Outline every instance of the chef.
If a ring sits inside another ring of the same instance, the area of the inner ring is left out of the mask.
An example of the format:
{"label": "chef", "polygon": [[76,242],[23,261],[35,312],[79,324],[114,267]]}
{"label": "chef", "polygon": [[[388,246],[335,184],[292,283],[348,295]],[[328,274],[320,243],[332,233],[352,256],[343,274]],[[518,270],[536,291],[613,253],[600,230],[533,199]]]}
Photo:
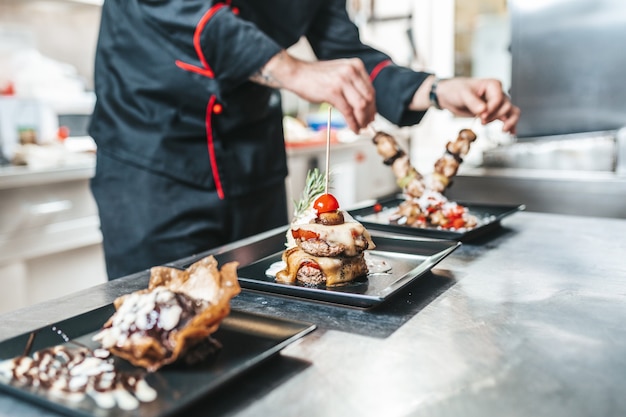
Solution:
{"label": "chef", "polygon": [[[346,13],[345,0],[108,0],[104,1],[95,65],[95,86],[97,101],[89,131],[98,145],[96,173],[90,184],[99,210],[108,278],[113,279],[222,245],[287,223],[285,180],[287,173],[279,89],[286,89],[313,103],[327,102],[343,114],[349,127],[356,132],[370,124],[377,112],[400,127],[418,123],[431,105],[447,109],[460,116],[479,116],[483,123],[501,119],[505,131],[513,132],[520,113],[503,92],[498,80],[457,78],[438,81],[432,74],[413,71],[394,64],[387,55],[360,43],[358,31]],[[303,37],[307,38],[319,60],[309,63],[290,56],[286,49]]]}

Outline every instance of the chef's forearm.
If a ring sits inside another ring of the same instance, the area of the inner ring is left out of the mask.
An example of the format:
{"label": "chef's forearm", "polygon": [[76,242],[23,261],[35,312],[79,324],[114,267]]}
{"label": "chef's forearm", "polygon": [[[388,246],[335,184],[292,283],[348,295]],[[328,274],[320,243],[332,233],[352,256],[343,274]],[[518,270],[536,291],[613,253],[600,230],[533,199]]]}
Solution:
{"label": "chef's forearm", "polygon": [[409,105],[409,109],[413,111],[426,111],[432,104],[430,97],[430,92],[432,85],[435,80],[435,76],[433,74],[424,80],[424,81],[418,88],[415,93]]}
{"label": "chef's forearm", "polygon": [[281,50],[278,54],[274,55],[262,68],[250,77],[250,80],[258,84],[259,84],[274,88],[285,88],[285,77],[289,77],[293,75],[294,69],[297,63],[297,60],[288,54],[286,50]]}

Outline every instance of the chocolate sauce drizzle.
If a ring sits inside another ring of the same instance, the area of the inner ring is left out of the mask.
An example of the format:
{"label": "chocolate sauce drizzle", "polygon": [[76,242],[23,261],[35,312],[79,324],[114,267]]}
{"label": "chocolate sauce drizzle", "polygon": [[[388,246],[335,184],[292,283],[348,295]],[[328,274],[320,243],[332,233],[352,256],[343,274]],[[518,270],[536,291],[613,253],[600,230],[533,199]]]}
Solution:
{"label": "chocolate sauce drizzle", "polygon": [[129,410],[137,408],[140,402],[148,402],[156,399],[156,391],[148,385],[144,378],[145,372],[122,372],[115,369],[113,356],[105,349],[91,349],[76,341],[72,341],[62,330],[52,327],[53,331],[62,337],[64,341],[76,346],[58,345],[38,350],[29,357],[37,332],[32,332],[29,336],[23,355],[0,362],[0,378],[21,387],[31,387],[37,390],[41,390],[53,397],[65,399],[71,402],[80,401],[90,396],[99,407],[106,408],[118,407]]}

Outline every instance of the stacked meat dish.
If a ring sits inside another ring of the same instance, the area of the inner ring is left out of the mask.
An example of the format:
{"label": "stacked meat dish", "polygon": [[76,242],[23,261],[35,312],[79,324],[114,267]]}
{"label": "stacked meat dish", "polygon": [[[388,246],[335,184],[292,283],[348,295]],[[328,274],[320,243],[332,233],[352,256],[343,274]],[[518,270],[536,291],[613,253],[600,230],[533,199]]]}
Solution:
{"label": "stacked meat dish", "polygon": [[373,249],[375,245],[368,232],[363,225],[355,220],[346,212],[340,209],[337,200],[330,194],[325,193],[316,198],[313,205],[293,221],[287,235],[288,247],[281,257],[287,266],[276,274],[276,281],[293,284],[298,283],[310,286],[335,286],[345,284],[368,274],[368,269],[364,256],[365,249]]}
{"label": "stacked meat dish", "polygon": [[447,143],[445,154],[435,162],[433,173],[425,178],[411,165],[408,155],[398,144],[394,137],[386,133],[378,132],[373,139],[379,154],[384,158],[383,162],[391,167],[399,185],[406,199],[401,203],[396,211],[390,218],[389,222],[414,227],[434,227],[457,230],[470,229],[476,226],[478,222],[475,216],[471,215],[466,208],[454,202],[449,201],[442,193],[451,183],[451,179],[456,174],[461,163],[469,151],[472,142],[476,141],[476,136],[474,132],[468,129],[462,129],[455,141]]}

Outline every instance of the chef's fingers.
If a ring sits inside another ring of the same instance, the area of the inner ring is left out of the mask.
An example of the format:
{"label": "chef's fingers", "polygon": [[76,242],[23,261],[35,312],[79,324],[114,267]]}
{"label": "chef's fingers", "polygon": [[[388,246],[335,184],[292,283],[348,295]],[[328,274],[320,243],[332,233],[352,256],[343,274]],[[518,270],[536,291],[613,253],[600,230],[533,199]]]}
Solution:
{"label": "chef's fingers", "polygon": [[495,120],[499,120],[503,122],[502,131],[514,134],[516,133],[516,125],[519,120],[521,112],[519,108],[511,104],[505,104],[502,108],[495,116],[491,117],[486,117],[480,120],[482,124],[486,124],[491,122]]}
{"label": "chef's fingers", "polygon": [[375,91],[372,84],[368,73],[363,63],[360,59],[350,59],[349,61],[353,68],[354,72],[350,77],[353,85],[357,92],[362,97],[369,103],[375,100]]}
{"label": "chef's fingers", "polygon": [[502,83],[495,79],[481,79],[457,77],[440,81],[437,89],[440,105],[458,116],[471,117],[477,116],[483,125],[500,119],[503,123],[503,131],[515,134],[517,123],[520,117],[520,109],[511,102],[509,98],[502,90]]}
{"label": "chef's fingers", "polygon": [[350,120],[349,127],[356,133],[373,121],[376,112],[375,101],[375,92],[363,63],[360,59],[347,59],[342,61],[345,65],[342,69],[343,71],[342,82],[340,86],[342,93],[342,99],[346,101],[346,109],[344,115]]}
{"label": "chef's fingers", "polygon": [[[329,103],[342,114],[348,127],[354,132],[358,132],[360,125],[359,117],[357,115],[359,108],[364,106],[364,101],[358,101],[358,94],[348,94],[345,90],[345,83],[328,86],[328,92],[329,94],[325,100]],[[357,108],[353,107],[356,103]],[[351,97],[353,102],[351,104]]]}
{"label": "chef's fingers", "polygon": [[491,122],[497,119],[501,120],[501,118],[507,115],[511,110],[513,106],[511,102],[505,99],[504,94],[500,100],[499,98],[497,102],[498,104],[496,108],[494,102],[490,103],[493,108],[492,112],[490,113],[487,111],[483,112],[480,116],[483,123],[484,124]]}
{"label": "chef's fingers", "polygon": [[319,69],[326,68],[330,69],[330,84],[327,86],[328,90],[328,98],[324,101],[327,101],[343,114],[349,128],[355,132],[359,131],[373,121],[376,113],[375,98],[375,92],[362,62],[358,59],[343,59],[345,60],[329,61],[326,63],[320,63]]}
{"label": "chef's fingers", "polygon": [[486,110],[480,115],[484,122],[494,120],[497,114],[501,112],[502,107],[507,105],[510,102],[507,95],[503,92],[502,84],[499,80],[491,79],[483,79],[485,80],[480,80],[479,93],[486,103]]}
{"label": "chef's fingers", "polygon": [[357,132],[359,128],[359,124],[351,108],[348,104],[347,100],[344,99],[340,100],[335,100],[331,101],[331,105],[339,111],[344,117],[345,121],[347,125],[352,131]]}
{"label": "chef's fingers", "polygon": [[460,115],[472,116],[476,116],[484,113],[487,107],[485,101],[477,94],[471,89],[462,90],[461,94],[462,104],[458,111],[464,113]]}
{"label": "chef's fingers", "polygon": [[369,77],[361,60],[357,59],[338,59],[340,60],[320,61],[312,63],[302,63],[299,68],[298,81],[292,90],[303,98],[315,103],[328,102],[343,114],[349,128],[355,132],[367,126],[374,118],[376,112],[375,101],[375,93]]}
{"label": "chef's fingers", "polygon": [[351,116],[356,120],[356,129],[351,129],[357,132],[363,128],[367,127],[374,119],[376,111],[375,102],[372,95],[363,95],[361,91],[354,85],[347,85],[343,91],[343,96],[347,102],[351,112]]}
{"label": "chef's fingers", "polygon": [[459,77],[449,79],[441,80],[437,88],[438,99],[441,106],[449,110],[458,116],[471,117],[479,116],[485,112],[487,107],[480,83],[476,80]]}
{"label": "chef's fingers", "polygon": [[361,129],[365,128],[374,120],[375,108],[370,104],[365,103],[365,101],[361,100],[357,97],[355,98],[354,90],[346,90],[340,99],[332,100],[331,104],[343,115],[347,125],[353,132],[358,133]]}
{"label": "chef's fingers", "polygon": [[481,115],[481,121],[485,124],[495,120],[501,120],[503,124],[502,130],[513,134],[515,133],[515,129],[521,113],[520,109],[511,102],[509,98],[501,89],[501,83],[497,82],[493,82],[488,85],[485,94],[488,110]]}
{"label": "chef's fingers", "polygon": [[516,106],[512,105],[510,111],[498,118],[499,120],[503,121],[503,125],[502,130],[512,134],[516,134],[516,126],[519,119],[521,115],[521,110]]}

